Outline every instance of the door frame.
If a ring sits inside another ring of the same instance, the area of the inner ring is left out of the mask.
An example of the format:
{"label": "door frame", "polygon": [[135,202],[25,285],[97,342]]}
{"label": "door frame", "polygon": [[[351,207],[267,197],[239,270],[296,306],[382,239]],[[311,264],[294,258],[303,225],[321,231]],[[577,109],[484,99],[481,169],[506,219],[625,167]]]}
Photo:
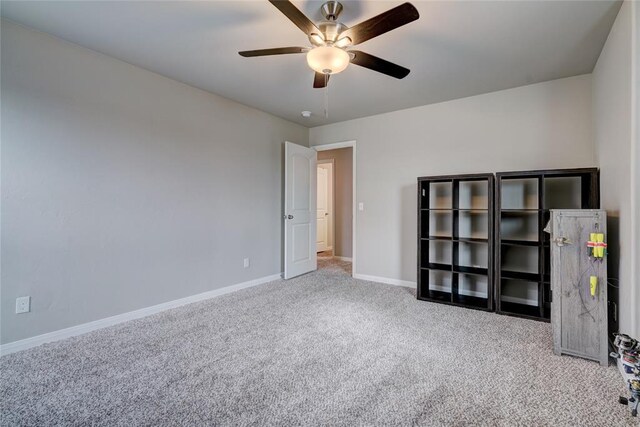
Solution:
{"label": "door frame", "polygon": [[357,250],[356,252],[357,216],[357,176],[357,171],[356,167],[357,163],[356,158],[357,160],[356,139],[347,141],[332,143],[316,145],[309,147],[318,151],[326,151],[343,148],[352,148],[352,270],[352,277],[356,277],[356,258]]}
{"label": "door frame", "polygon": [[331,164],[330,175],[331,197],[331,203],[330,216],[331,226],[329,232],[331,236],[331,249],[335,255],[335,163],[334,159],[327,159],[323,160],[317,160],[317,168],[322,164]]}

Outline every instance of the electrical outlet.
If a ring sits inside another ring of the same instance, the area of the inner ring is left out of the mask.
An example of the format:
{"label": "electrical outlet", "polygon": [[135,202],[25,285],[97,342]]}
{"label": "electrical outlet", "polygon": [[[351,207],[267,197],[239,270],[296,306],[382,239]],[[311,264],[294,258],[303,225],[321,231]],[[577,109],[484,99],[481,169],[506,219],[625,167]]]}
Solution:
{"label": "electrical outlet", "polygon": [[248,258],[244,258],[244,268],[249,268],[250,266],[250,259]]}
{"label": "electrical outlet", "polygon": [[364,204],[365,203],[361,202],[358,205],[358,210],[360,211],[364,211]]}
{"label": "electrical outlet", "polygon": [[30,296],[26,296],[24,297],[20,297],[16,298],[16,308],[15,310],[16,314],[30,312]]}

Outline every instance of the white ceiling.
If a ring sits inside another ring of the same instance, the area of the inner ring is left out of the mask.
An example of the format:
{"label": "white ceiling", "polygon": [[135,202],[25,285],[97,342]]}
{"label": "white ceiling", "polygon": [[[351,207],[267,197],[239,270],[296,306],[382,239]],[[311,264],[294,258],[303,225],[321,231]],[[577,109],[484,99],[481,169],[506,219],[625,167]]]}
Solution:
{"label": "white ceiling", "polygon": [[[202,89],[212,92],[309,127],[438,102],[591,72],[607,37],[621,3],[617,1],[412,1],[421,14],[419,20],[359,45],[358,49],[412,69],[410,75],[401,81],[354,65],[331,79],[329,86],[329,119],[323,116],[324,91],[312,88],[313,72],[308,68],[304,54],[253,58],[239,57],[238,51],[272,47],[309,45],[306,36],[278,10],[265,0],[199,2],[169,1],[2,1],[1,16]],[[400,0],[395,2],[379,1],[343,1],[344,10],[339,20],[350,26],[400,4]],[[294,4],[315,22],[321,20],[319,9],[323,1],[293,0]],[[304,119],[299,113],[305,109],[313,112],[312,118]]]}

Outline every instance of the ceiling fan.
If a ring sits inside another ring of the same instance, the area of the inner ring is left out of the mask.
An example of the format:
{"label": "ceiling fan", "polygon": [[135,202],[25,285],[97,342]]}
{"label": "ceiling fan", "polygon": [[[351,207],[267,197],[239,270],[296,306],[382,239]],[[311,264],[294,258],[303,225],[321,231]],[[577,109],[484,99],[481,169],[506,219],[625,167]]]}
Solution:
{"label": "ceiling fan", "polygon": [[407,24],[419,18],[419,14],[416,8],[410,3],[405,3],[349,28],[336,20],[344,7],[337,1],[330,0],[322,5],[321,10],[325,20],[316,25],[310,20],[288,0],[268,0],[307,35],[313,47],[289,47],[242,51],[238,53],[242,56],[248,57],[302,53],[307,53],[307,63],[315,72],[313,88],[322,88],[326,86],[330,75],[342,72],[351,63],[400,79],[405,78],[411,70],[401,66],[358,50],[352,50],[351,47]]}

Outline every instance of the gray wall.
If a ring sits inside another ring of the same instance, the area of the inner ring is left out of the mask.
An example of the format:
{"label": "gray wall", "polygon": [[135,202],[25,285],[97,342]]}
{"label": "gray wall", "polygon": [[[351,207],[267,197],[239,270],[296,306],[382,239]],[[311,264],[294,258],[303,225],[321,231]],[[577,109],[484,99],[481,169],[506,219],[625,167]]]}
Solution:
{"label": "gray wall", "polygon": [[637,270],[640,259],[634,260],[634,241],[640,239],[639,224],[634,222],[633,214],[639,212],[638,201],[640,185],[634,171],[633,157],[637,155],[640,143],[633,141],[633,102],[638,102],[632,96],[635,84],[632,74],[632,61],[638,61],[637,48],[634,56],[633,37],[633,17],[633,9],[639,6],[627,1],[622,5],[593,73],[593,107],[596,153],[598,163],[601,168],[601,188],[602,208],[607,210],[609,221],[608,252],[610,256],[608,263],[610,276],[619,280],[620,331],[636,336],[640,333],[640,322],[637,318],[640,304],[640,295]]}
{"label": "gray wall", "polygon": [[318,160],[334,159],[335,200],[334,212],[335,224],[335,249],[334,254],[337,256],[350,258],[352,255],[352,228],[353,196],[352,167],[353,165],[352,148],[344,148],[334,150],[318,151]]}
{"label": "gray wall", "polygon": [[[307,145],[308,129],[91,51],[9,23],[2,20],[1,49],[2,130],[1,285],[1,343],[5,343],[281,272],[281,197],[282,145],[285,140]],[[14,315],[15,297],[31,295],[32,313]],[[251,267],[243,270],[243,257],[251,257]]]}
{"label": "gray wall", "polygon": [[355,273],[411,282],[416,280],[416,177],[429,175],[595,166],[592,124],[591,75],[584,75],[441,103],[313,128],[310,132],[310,144],[317,145],[352,140],[357,140],[356,202],[363,202],[365,210],[357,213]]}

